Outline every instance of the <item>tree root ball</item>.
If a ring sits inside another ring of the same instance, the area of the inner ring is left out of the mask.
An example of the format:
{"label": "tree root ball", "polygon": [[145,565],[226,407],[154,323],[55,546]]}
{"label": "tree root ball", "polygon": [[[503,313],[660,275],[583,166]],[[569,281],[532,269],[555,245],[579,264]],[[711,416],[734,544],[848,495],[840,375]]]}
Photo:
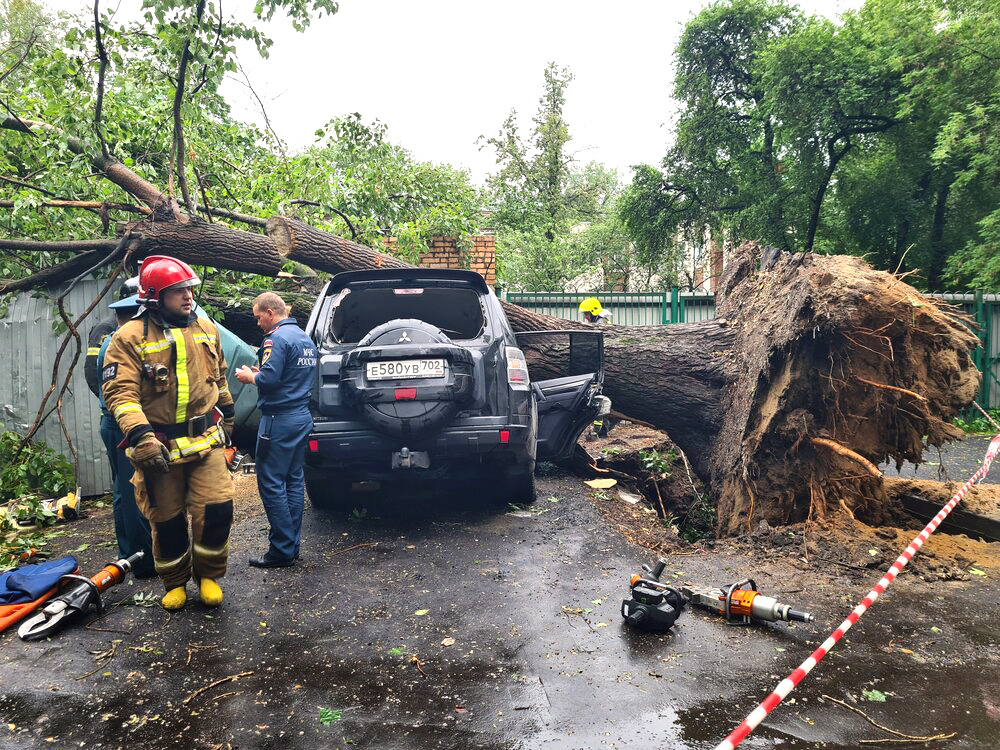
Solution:
{"label": "tree root ball", "polygon": [[738,249],[723,279],[719,316],[734,332],[730,377],[721,399],[722,424],[711,459],[710,483],[716,493],[720,535],[743,533],[764,518],[772,524],[822,518],[831,513],[855,515],[874,525],[882,521],[888,500],[877,466],[887,461],[920,463],[926,444],[939,445],[962,434],[950,422],[973,401],[981,380],[970,353],[979,344],[970,320],[953,307],[934,303],[895,275],[874,270],[857,257],[762,253],[768,257],[761,268],[759,247],[748,245]]}

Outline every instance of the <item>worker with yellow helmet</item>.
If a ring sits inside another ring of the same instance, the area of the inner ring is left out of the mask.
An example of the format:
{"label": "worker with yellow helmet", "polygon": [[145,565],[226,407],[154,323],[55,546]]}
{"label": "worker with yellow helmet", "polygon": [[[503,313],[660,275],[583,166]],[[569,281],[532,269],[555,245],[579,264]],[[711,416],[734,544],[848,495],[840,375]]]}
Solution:
{"label": "worker with yellow helmet", "polygon": [[[597,326],[609,324],[611,319],[611,313],[603,308],[599,300],[593,296],[583,300],[579,306],[579,310],[582,314],[586,323]],[[592,431],[586,434],[586,439],[591,440],[597,437],[606,437],[610,430],[618,422],[603,414],[594,421]]]}
{"label": "worker with yellow helmet", "polygon": [[603,308],[599,300],[593,297],[590,297],[583,300],[579,306],[579,310],[583,315],[585,322],[595,325],[610,324],[611,317],[611,313]]}

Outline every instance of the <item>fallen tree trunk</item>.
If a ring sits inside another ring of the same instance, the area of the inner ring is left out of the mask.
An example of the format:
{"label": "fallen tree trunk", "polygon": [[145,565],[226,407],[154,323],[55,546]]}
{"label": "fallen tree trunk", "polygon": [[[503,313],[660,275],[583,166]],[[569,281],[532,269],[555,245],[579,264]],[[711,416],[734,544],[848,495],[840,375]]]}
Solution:
{"label": "fallen tree trunk", "polygon": [[[874,271],[858,258],[783,254],[766,270],[757,270],[758,248],[746,245],[729,263],[717,301],[717,320],[660,327],[610,327],[605,330],[605,391],[619,412],[664,430],[685,453],[716,502],[719,534],[739,534],[761,519],[777,524],[821,517],[841,509],[878,524],[889,499],[870,464],[921,460],[925,444],[938,445],[959,433],[949,422],[972,402],[981,379],[969,355],[979,341],[959,314],[935,304],[889,273]],[[187,222],[141,221],[129,226],[138,258],[154,253],[172,254],[194,264],[275,275],[285,260],[296,260],[330,272],[377,267],[407,267],[402,261],[287,218],[268,220],[268,236],[235,230],[189,217]],[[505,303],[506,313],[516,331],[575,328],[583,324],[539,315]]]}
{"label": "fallen tree trunk", "polygon": [[[969,355],[978,342],[961,315],[938,306],[889,273],[874,271],[859,259],[838,256],[782,255],[767,271],[757,271],[759,252],[749,245],[733,257],[722,284],[716,321],[660,327],[610,327],[605,330],[605,390],[617,411],[665,430],[686,455],[717,501],[719,533],[736,534],[760,520],[782,523],[822,517],[843,507],[874,523],[880,520],[887,499],[875,466],[888,460],[920,462],[926,442],[935,446],[959,434],[949,422],[972,402],[981,379]],[[280,218],[268,221],[268,233],[281,255],[331,272],[374,267],[406,267],[401,261],[290,219]],[[516,331],[576,328],[583,324],[539,315],[505,303],[506,313]],[[217,253],[200,244],[201,262],[219,265]]]}

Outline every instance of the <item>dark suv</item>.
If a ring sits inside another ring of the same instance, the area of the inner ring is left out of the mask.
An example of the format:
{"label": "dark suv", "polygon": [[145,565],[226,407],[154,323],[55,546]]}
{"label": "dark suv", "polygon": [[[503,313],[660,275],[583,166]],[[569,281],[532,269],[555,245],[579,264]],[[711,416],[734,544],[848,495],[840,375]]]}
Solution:
{"label": "dark suv", "polygon": [[339,273],[327,284],[313,308],[306,329],[320,350],[319,373],[312,405],[315,423],[306,454],[306,484],[311,501],[316,507],[347,510],[355,506],[352,489],[400,480],[476,477],[501,501],[530,504],[535,498],[534,473],[536,458],[557,461],[570,457],[581,431],[611,405],[600,393],[603,375],[603,338],[598,331],[534,332],[515,335],[497,298],[480,275],[468,270],[395,269]]}

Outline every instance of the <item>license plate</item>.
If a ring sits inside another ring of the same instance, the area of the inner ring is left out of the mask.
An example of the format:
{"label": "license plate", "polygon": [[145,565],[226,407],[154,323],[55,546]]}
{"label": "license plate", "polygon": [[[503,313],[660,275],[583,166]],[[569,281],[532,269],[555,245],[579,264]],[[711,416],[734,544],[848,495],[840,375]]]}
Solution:
{"label": "license plate", "polygon": [[426,378],[444,377],[445,373],[445,359],[409,359],[405,360],[381,361],[367,363],[367,379],[372,380]]}

